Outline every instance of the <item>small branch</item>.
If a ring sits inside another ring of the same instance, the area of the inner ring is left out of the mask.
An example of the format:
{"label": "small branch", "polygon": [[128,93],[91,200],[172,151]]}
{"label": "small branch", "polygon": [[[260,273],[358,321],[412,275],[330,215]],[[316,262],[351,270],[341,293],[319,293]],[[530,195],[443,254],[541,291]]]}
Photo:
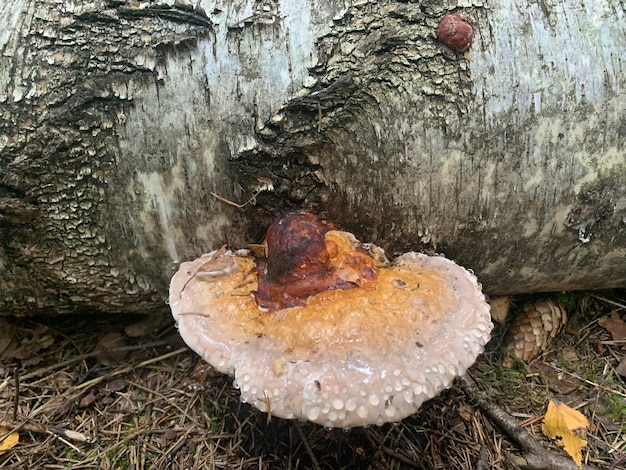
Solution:
{"label": "small branch", "polygon": [[5,390],[8,386],[12,378],[11,377],[7,377],[0,385],[0,393]]}
{"label": "small branch", "polygon": [[107,374],[95,378],[91,380],[75,386],[68,391],[75,391],[91,387],[99,383],[117,376],[126,374],[134,370],[139,369],[160,361],[173,357],[189,350],[187,347],[183,347],[176,350],[154,358],[149,359],[138,364],[115,370]]}
{"label": "small branch", "polygon": [[13,420],[17,420],[17,417],[19,405],[19,396],[20,392],[19,381],[19,371],[17,367],[14,370],[14,383],[15,387],[14,394]]}
{"label": "small branch", "polygon": [[612,464],[609,468],[609,470],[613,470],[625,464],[626,464],[626,455],[623,456]]}
{"label": "small branch", "polygon": [[[96,356],[102,353],[102,349],[97,349],[97,350],[84,354],[72,357],[73,358],[67,360],[44,368],[38,369],[30,373],[21,376],[20,379],[22,383],[31,379],[49,375],[54,371],[60,369]],[[132,351],[144,349],[152,347],[159,347],[169,344],[164,339],[153,343],[113,348],[108,351],[112,352],[127,351]],[[1,389],[4,384],[0,384]]]}
{"label": "small branch", "polygon": [[254,200],[263,190],[260,190],[256,192],[255,193],[252,197],[242,204],[239,204],[233,201],[227,199],[213,192],[210,193],[211,195],[220,201],[227,204],[237,208],[242,209],[243,208]]}
{"label": "small branch", "polygon": [[92,443],[96,441],[95,439],[82,433],[55,426],[46,426],[35,423],[23,422],[17,424],[13,422],[0,421],[0,427],[3,427],[7,429],[11,429],[11,432],[20,431],[30,432],[43,434],[50,433],[61,437],[79,442]]}
{"label": "small branch", "polygon": [[549,366],[558,372],[566,374],[580,381],[592,386],[597,389],[601,389],[608,393],[617,395],[623,397],[621,398],[626,398],[626,393],[622,393],[608,387],[606,387],[600,384],[583,378],[577,374],[568,371],[560,368],[552,364],[548,363]]}
{"label": "small branch", "polygon": [[[479,390],[472,378],[466,374],[458,378],[462,389],[478,406],[482,412],[527,453],[524,457],[515,459],[518,466],[532,470],[580,470],[573,460],[553,453],[547,450],[538,442],[511,416],[495,404],[482,398]],[[596,470],[596,468],[588,465],[583,465],[581,470]]]}
{"label": "small branch", "polygon": [[249,204],[255,201],[257,196],[264,191],[273,191],[274,189],[273,183],[271,179],[266,177],[261,176],[257,176],[257,179],[260,184],[257,188],[256,192],[245,202],[243,204],[239,204],[226,198],[221,196],[214,192],[210,193],[213,197],[226,204],[242,209]]}
{"label": "small branch", "polygon": [[412,468],[422,469],[424,467],[418,463],[386,446],[382,446],[381,449],[384,453],[404,464]]}
{"label": "small branch", "polygon": [[[126,374],[134,370],[143,368],[157,362],[176,356],[189,350],[186,346],[160,356],[149,359],[135,365],[115,370],[109,373],[72,387],[59,395],[58,398],[64,398],[83,389],[90,387],[117,376]],[[47,428],[36,428],[37,425],[31,424],[34,417],[51,407],[50,403],[48,402],[31,411],[26,419],[18,423],[7,426],[8,431],[5,435],[0,437],[2,439],[12,432],[21,429],[29,430],[25,426],[36,426],[31,429],[35,433],[39,429],[45,429],[44,432],[48,432],[71,439],[80,440],[79,433],[72,434],[72,431],[67,431],[71,434],[64,435],[59,433],[62,428],[51,427]],[[85,436],[86,442],[90,442],[90,438]]]}
{"label": "small branch", "polygon": [[594,294],[590,294],[590,296],[608,304],[615,306],[622,309],[626,309],[626,305],[618,302],[613,301],[602,296]]}
{"label": "small branch", "polygon": [[315,470],[322,470],[309,443],[299,423],[296,421],[294,423],[297,431],[304,446],[306,451],[310,457],[312,462],[312,465]]}

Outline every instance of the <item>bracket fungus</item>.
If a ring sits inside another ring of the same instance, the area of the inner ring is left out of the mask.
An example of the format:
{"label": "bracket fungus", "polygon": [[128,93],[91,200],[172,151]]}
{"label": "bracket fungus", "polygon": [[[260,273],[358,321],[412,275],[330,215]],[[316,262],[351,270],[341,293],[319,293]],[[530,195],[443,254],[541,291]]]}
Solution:
{"label": "bracket fungus", "polygon": [[234,376],[234,386],[240,390],[242,400],[273,416],[311,421],[329,427],[348,427],[397,422],[417,411],[423,403],[451,385],[454,377],[464,373],[474,362],[490,338],[491,324],[488,304],[474,275],[444,257],[409,252],[390,263],[380,247],[359,242],[352,234],[340,231],[306,213],[295,213],[279,219],[270,226],[264,244],[256,247],[257,259],[248,250],[230,251],[224,247],[182,265],[171,281],[169,301],[181,335],[188,345],[219,371]]}

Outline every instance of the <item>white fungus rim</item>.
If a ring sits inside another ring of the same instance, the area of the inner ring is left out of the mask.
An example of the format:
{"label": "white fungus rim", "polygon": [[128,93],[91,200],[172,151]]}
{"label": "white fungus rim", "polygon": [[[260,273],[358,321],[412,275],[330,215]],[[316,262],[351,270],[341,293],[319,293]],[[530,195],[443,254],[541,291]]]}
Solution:
{"label": "white fungus rim", "polygon": [[[400,256],[392,265],[429,272],[436,272],[447,280],[457,302],[451,314],[430,327],[428,338],[418,332],[397,332],[402,338],[385,351],[375,350],[379,346],[374,339],[370,348],[367,337],[355,347],[328,354],[321,347],[300,357],[286,352],[284,345],[274,343],[270,337],[247,331],[245,327],[214,316],[203,289],[210,283],[217,284],[240,269],[237,259],[240,255],[229,251],[217,250],[189,263],[183,263],[171,281],[169,302],[181,336],[190,347],[218,370],[234,376],[234,386],[240,390],[242,400],[263,411],[282,418],[307,420],[329,427],[350,427],[397,422],[417,411],[423,403],[451,386],[454,377],[461,375],[473,364],[489,340],[492,327],[488,304],[474,275],[446,258],[411,252]],[[376,338],[377,331],[373,331],[370,338]],[[415,308],[422,308],[417,301]]]}

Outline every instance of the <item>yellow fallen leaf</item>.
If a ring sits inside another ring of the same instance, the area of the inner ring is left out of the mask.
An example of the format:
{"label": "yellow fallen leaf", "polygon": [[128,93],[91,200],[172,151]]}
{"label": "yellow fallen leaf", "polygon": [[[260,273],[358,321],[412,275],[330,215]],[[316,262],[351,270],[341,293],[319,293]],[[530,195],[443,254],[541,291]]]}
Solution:
{"label": "yellow fallen leaf", "polygon": [[[19,436],[18,432],[12,432],[6,436],[3,440],[0,440],[0,454],[1,454],[10,449],[14,447],[19,441]],[[3,426],[0,426],[0,439],[9,432],[9,429]]]}
{"label": "yellow fallen leaf", "polygon": [[544,422],[542,428],[543,433],[548,437],[555,440],[558,445],[564,447],[564,449],[572,458],[581,469],[582,467],[582,448],[586,447],[587,441],[576,434],[574,431],[581,428],[588,429],[590,423],[583,414],[561,402],[551,400],[548,405],[548,408],[544,417]]}

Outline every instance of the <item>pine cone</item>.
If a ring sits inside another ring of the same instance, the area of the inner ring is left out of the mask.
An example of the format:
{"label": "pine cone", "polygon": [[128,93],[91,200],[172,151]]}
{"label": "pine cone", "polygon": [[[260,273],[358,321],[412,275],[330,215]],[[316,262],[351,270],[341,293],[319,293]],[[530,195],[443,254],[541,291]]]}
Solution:
{"label": "pine cone", "polygon": [[[540,300],[525,305],[523,311],[510,325],[505,342],[505,347],[511,353],[526,362],[530,361],[549,348],[556,336],[567,321],[567,312],[560,303],[550,300]],[[503,367],[511,367],[513,362],[510,356],[503,361]]]}

